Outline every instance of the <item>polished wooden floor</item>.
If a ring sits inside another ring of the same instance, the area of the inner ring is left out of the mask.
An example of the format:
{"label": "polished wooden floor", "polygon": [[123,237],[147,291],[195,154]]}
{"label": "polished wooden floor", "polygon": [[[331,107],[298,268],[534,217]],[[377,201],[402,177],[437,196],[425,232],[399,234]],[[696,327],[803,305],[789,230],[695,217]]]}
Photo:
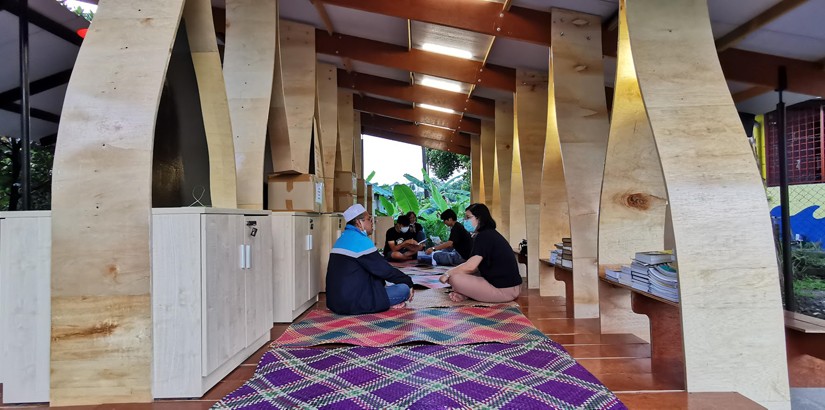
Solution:
{"label": "polished wooden floor", "polygon": [[[517,301],[525,315],[544,333],[565,347],[570,354],[614,392],[631,409],[758,409],[763,407],[736,393],[686,393],[684,375],[680,370],[674,371],[667,366],[653,365],[650,359],[650,347],[644,340],[629,334],[601,334],[598,319],[569,319],[564,317],[565,304],[563,298],[541,297],[536,290],[525,290]],[[166,400],[143,404],[128,404],[64,407],[68,409],[117,409],[128,410],[161,409],[166,410],[179,409],[184,410],[207,409],[214,403],[240,386],[251,377],[260,358],[268,348],[268,343],[249,358],[201,398],[190,400]],[[280,336],[288,325],[275,325],[271,332],[272,341]],[[46,405],[0,406],[0,408],[48,408],[47,404]],[[324,306],[323,297],[315,308]]]}

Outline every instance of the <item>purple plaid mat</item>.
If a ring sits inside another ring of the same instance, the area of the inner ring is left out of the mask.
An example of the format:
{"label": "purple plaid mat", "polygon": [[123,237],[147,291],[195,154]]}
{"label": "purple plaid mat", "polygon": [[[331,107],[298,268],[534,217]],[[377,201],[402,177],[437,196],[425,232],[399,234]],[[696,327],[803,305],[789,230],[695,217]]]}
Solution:
{"label": "purple plaid mat", "polygon": [[402,272],[410,276],[423,275],[441,275],[445,273],[449,270],[453,268],[452,266],[408,266],[397,268]]}
{"label": "purple plaid mat", "polygon": [[458,346],[402,346],[389,348],[355,347],[331,349],[280,348],[270,350],[264,354],[252,379],[214,405],[212,409],[266,409],[309,408],[334,409],[367,408],[404,408],[423,409],[446,408],[627,409],[618,398],[577,362],[559,345],[549,340],[522,345],[494,344]]}

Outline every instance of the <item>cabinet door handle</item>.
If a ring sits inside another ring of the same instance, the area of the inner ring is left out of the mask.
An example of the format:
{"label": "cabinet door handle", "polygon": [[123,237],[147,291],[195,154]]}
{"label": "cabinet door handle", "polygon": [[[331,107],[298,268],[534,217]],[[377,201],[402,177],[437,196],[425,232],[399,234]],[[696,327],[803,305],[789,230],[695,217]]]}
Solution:
{"label": "cabinet door handle", "polygon": [[251,268],[251,245],[246,244],[248,245],[245,245],[245,266],[246,270]]}
{"label": "cabinet door handle", "polygon": [[307,235],[306,238],[306,250],[308,251],[313,249],[313,236],[311,235]]}
{"label": "cabinet door handle", "polygon": [[245,269],[246,265],[244,246],[243,244],[239,245],[240,268],[241,269]]}

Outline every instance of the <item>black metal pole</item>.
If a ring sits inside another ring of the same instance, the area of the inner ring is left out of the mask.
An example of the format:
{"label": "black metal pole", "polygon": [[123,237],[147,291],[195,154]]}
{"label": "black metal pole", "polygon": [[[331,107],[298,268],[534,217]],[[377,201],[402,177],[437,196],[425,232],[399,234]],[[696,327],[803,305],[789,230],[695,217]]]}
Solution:
{"label": "black metal pole", "polygon": [[778,86],[777,90],[779,99],[776,110],[777,116],[779,171],[780,187],[781,217],[782,262],[786,310],[795,311],[796,305],[793,289],[793,275],[791,241],[791,231],[789,205],[786,141],[786,111],[783,94],[787,84],[786,67],[780,66],[778,73]]}
{"label": "black metal pole", "polygon": [[29,77],[29,57],[28,0],[18,0],[19,10],[18,16],[19,24],[19,56],[21,91],[21,158],[22,156],[20,177],[21,183],[21,205],[20,209],[25,210],[31,209],[31,177],[30,124],[30,100]]}

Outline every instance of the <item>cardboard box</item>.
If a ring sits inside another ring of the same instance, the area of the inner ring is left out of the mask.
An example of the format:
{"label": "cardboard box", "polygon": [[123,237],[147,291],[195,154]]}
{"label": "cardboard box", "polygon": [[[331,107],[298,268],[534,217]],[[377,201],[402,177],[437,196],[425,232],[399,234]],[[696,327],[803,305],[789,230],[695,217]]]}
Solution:
{"label": "cardboard box", "polygon": [[367,210],[372,214],[374,215],[375,212],[374,201],[373,185],[368,185],[367,187],[366,202],[364,205]]}
{"label": "cardboard box", "polygon": [[268,209],[275,211],[297,211],[320,212],[322,207],[324,195],[324,184],[323,179],[311,174],[297,174],[293,175],[270,175],[268,179]]}
{"label": "cardboard box", "polygon": [[333,212],[335,207],[334,190],[334,177],[323,177],[324,189],[324,198],[322,207],[324,212]]}
{"label": "cardboard box", "polygon": [[344,212],[346,209],[355,204],[355,195],[348,193],[335,192],[335,212]]}
{"label": "cardboard box", "polygon": [[334,183],[335,191],[341,193],[349,193],[354,195],[357,194],[357,181],[356,174],[352,172],[340,171],[335,171],[335,179]]}

